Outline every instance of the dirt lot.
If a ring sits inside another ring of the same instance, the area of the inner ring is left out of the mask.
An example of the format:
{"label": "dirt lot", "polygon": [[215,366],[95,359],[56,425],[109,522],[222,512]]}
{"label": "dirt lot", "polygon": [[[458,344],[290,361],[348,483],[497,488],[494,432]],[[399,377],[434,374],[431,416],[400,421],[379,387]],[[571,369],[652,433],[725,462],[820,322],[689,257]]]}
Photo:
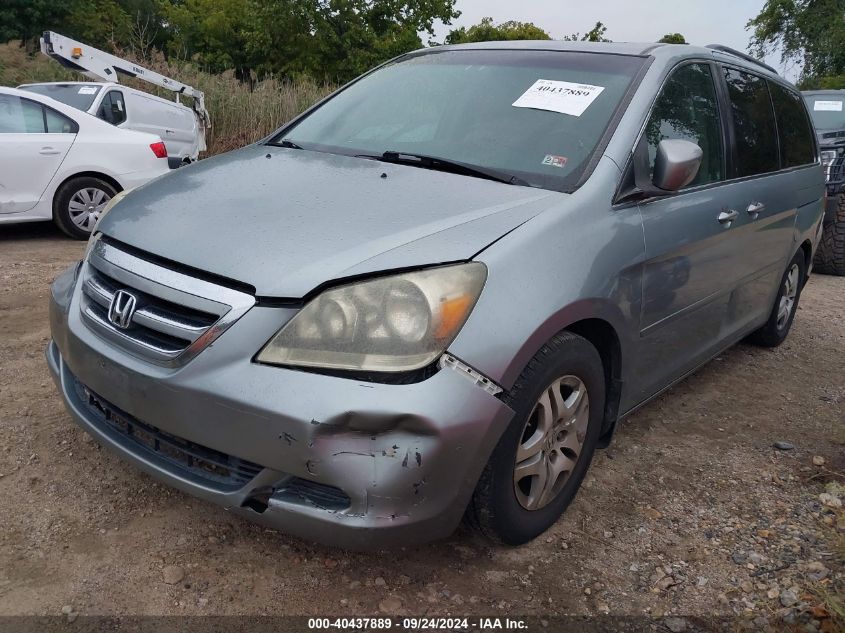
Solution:
{"label": "dirt lot", "polygon": [[[827,614],[842,605],[845,520],[837,507],[845,460],[845,279],[817,275],[807,286],[791,337],[776,351],[737,346],[625,422],[609,450],[600,453],[574,505],[547,535],[519,549],[495,548],[464,531],[441,543],[376,555],[352,554],[303,542],[240,520],[218,508],[157,484],[98,446],[73,424],[60,403],[42,354],[48,339],[47,306],[48,282],[83,252],[84,244],[68,241],[47,224],[0,228],[0,614],[120,614],[375,614],[379,612],[422,614],[628,614],[675,615],[743,614],[755,619],[754,629],[786,622],[831,631],[837,626]],[[775,450],[776,440],[794,444],[793,450]]]}

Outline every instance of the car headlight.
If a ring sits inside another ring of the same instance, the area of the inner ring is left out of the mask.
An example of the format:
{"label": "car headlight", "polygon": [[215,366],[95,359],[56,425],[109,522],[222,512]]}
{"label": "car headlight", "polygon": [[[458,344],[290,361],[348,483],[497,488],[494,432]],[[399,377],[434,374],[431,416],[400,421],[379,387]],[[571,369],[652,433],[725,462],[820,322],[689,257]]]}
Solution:
{"label": "car headlight", "polygon": [[258,354],[257,361],[261,363],[352,371],[393,372],[409,371],[425,367],[443,353],[463,326],[476,303],[486,280],[487,270],[482,263],[466,263],[383,277],[329,289],[312,300],[272,338]]}
{"label": "car headlight", "polygon": [[836,159],[837,155],[837,150],[823,150],[820,152],[821,156],[821,162],[823,167],[828,166],[832,161]]}

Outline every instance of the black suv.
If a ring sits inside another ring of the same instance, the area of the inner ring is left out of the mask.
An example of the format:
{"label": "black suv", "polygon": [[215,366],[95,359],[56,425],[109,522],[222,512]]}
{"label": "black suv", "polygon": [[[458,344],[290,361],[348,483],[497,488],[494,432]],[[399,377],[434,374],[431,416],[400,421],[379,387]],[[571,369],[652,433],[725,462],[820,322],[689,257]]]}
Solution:
{"label": "black suv", "polygon": [[822,163],[826,172],[828,200],[825,213],[823,235],[815,256],[814,268],[817,272],[845,276],[845,90],[819,90],[802,92],[809,110],[818,136]]}

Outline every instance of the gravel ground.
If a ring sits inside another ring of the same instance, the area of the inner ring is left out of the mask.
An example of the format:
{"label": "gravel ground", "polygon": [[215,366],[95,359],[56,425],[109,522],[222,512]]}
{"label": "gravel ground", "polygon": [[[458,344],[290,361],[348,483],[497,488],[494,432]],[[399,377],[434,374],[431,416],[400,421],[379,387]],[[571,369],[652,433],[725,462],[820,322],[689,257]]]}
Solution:
{"label": "gravel ground", "polygon": [[845,519],[841,505],[845,492],[845,279],[815,275],[806,288],[790,339],[775,351],[738,345],[624,422],[609,449],[599,453],[575,503],[550,532],[527,546],[512,549],[493,547],[465,530],[440,543],[378,554],[349,553],[304,542],[233,517],[221,509],[162,486],[102,449],[70,421],[58,398],[42,355],[49,336],[47,317],[48,282],[82,254],[85,245],[62,238],[50,225],[42,225],[0,227],[0,615],[25,614],[75,616],[133,614],[396,614],[645,615],[669,617],[669,630],[684,630],[684,617],[741,615],[756,631],[792,624],[796,630],[841,631],[845,580]]}

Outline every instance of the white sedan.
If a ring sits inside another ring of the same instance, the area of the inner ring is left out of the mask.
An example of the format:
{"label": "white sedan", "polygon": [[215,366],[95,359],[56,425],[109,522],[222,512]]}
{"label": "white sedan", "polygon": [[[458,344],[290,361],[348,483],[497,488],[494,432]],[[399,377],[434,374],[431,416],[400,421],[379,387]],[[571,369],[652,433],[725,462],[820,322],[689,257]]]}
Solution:
{"label": "white sedan", "polygon": [[117,128],[106,122],[49,98],[17,89],[0,87],[0,224],[52,219],[69,237],[87,239],[108,201],[119,192],[137,187],[169,171],[166,147],[158,136]]}

